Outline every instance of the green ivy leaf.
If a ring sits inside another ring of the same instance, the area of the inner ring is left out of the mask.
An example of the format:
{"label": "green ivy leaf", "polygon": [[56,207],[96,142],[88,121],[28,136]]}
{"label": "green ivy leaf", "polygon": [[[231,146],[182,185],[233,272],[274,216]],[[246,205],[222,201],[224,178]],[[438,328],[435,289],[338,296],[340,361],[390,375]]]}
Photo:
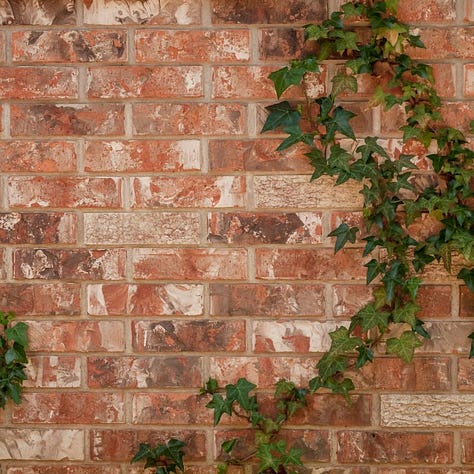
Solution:
{"label": "green ivy leaf", "polygon": [[474,292],[474,268],[470,269],[464,268],[457,274],[457,278],[464,280],[465,283],[469,290]]}
{"label": "green ivy leaf", "polygon": [[226,391],[227,399],[235,401],[245,410],[249,410],[251,407],[251,399],[248,394],[257,386],[244,378],[240,378],[235,385],[233,384],[228,384],[226,387]]}
{"label": "green ivy leaf", "polygon": [[371,349],[365,345],[360,345],[357,349],[359,355],[358,355],[355,366],[357,369],[361,368],[369,362],[372,362],[374,358],[374,354],[372,350],[373,349]]}
{"label": "green ivy leaf", "polygon": [[411,363],[413,359],[415,349],[423,345],[417,336],[413,331],[406,331],[398,338],[391,338],[387,340],[387,353],[396,355],[402,360],[407,363]]}
{"label": "green ivy leaf", "polygon": [[28,346],[28,340],[27,333],[28,327],[24,322],[19,322],[14,325],[10,327],[5,330],[5,335],[8,340],[13,341],[17,343],[25,348]]}
{"label": "green ivy leaf", "polygon": [[301,118],[300,112],[293,107],[291,105],[288,101],[285,101],[266,107],[269,112],[269,114],[262,129],[262,133],[270,130],[274,130],[280,127],[286,128],[287,127],[299,127],[299,122]]}
{"label": "green ivy leaf", "polygon": [[319,66],[314,58],[309,58],[303,61],[294,61],[290,67],[287,66],[280,69],[269,74],[269,79],[273,81],[278,99],[291,85],[300,85],[304,75],[308,72],[319,72]]}
{"label": "green ivy leaf", "polygon": [[238,438],[234,438],[229,440],[224,441],[221,445],[221,449],[226,453],[229,454],[233,449],[235,445],[238,441]]}
{"label": "green ivy leaf", "polygon": [[339,227],[335,229],[328,234],[329,237],[336,237],[335,248],[335,254],[344,247],[347,242],[355,243],[357,235],[359,228],[357,227],[349,227],[346,223],[342,223]]}
{"label": "green ivy leaf", "polygon": [[232,412],[233,400],[229,400],[225,399],[219,393],[214,393],[211,401],[206,404],[206,407],[214,410],[214,427],[218,424],[221,418],[225,414],[231,416]]}
{"label": "green ivy leaf", "polygon": [[399,323],[406,323],[410,325],[414,330],[417,321],[416,314],[421,308],[412,302],[409,302],[404,305],[398,308],[393,311],[393,318],[394,322]]}
{"label": "green ivy leaf", "polygon": [[341,107],[342,106],[337,106],[333,112],[333,116],[327,119],[324,123],[326,127],[326,135],[325,139],[328,143],[333,140],[337,132],[355,140],[355,135],[353,130],[349,122],[350,119],[356,116],[356,114]]}
{"label": "green ivy leaf", "polygon": [[389,312],[383,311],[378,310],[374,304],[369,303],[362,308],[356,315],[361,326],[364,331],[367,331],[377,326],[383,333],[387,329],[388,325],[388,321],[390,314]]}

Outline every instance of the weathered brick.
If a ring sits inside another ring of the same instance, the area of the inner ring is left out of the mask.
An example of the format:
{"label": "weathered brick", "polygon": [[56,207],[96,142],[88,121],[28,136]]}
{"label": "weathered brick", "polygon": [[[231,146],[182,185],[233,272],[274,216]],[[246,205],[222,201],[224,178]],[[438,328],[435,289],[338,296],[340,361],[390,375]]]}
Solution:
{"label": "weathered brick", "polygon": [[0,310],[5,311],[12,311],[20,315],[38,316],[45,315],[76,315],[80,313],[80,288],[77,284],[71,283],[53,283],[31,284],[12,284],[4,283],[0,285]]}
{"label": "weathered brick", "polygon": [[259,47],[260,59],[267,61],[281,61],[299,58],[303,55],[304,47],[303,31],[289,28],[267,28],[260,30],[259,41]]}
{"label": "weathered brick", "polygon": [[136,424],[185,425],[205,424],[209,425],[212,424],[212,412],[204,406],[210,401],[206,398],[195,394],[167,393],[139,393],[133,395],[132,404],[132,423]]}
{"label": "weathered brick", "polygon": [[404,22],[413,23],[447,24],[451,24],[455,22],[456,18],[456,0],[429,0],[422,3],[418,2],[415,0],[401,0],[398,7],[398,18]]}
{"label": "weathered brick", "polygon": [[3,64],[5,61],[5,46],[6,44],[5,35],[2,31],[2,33],[0,33],[0,64]]}
{"label": "weathered brick", "polygon": [[68,25],[75,24],[76,20],[76,15],[75,2],[53,2],[45,7],[39,5],[23,4],[16,2],[8,2],[2,6],[2,10],[0,13],[0,23],[6,25],[16,24],[21,25]]}
{"label": "weathered brick", "polygon": [[321,208],[342,209],[356,209],[362,207],[362,197],[360,193],[360,185],[356,183],[347,183],[335,187],[333,178],[323,177],[311,182],[308,175],[274,175],[272,176],[254,176],[255,199],[257,208],[271,208],[288,207],[301,209],[310,208],[323,209]]}
{"label": "weathered brick", "polygon": [[99,316],[110,315],[108,316],[129,315],[133,316],[182,315],[196,316],[203,314],[203,286],[195,284],[141,284],[137,285],[121,284],[92,284],[87,287],[88,309],[88,314]]}
{"label": "weathered brick", "polygon": [[145,4],[141,2],[128,2],[124,0],[117,0],[113,2],[106,0],[88,0],[85,2],[84,17],[85,24],[143,24],[145,23],[161,25],[188,25],[200,23],[201,19],[201,0],[173,0],[165,2],[157,1],[150,1]]}
{"label": "weathered brick", "polygon": [[283,4],[277,3],[273,4],[268,8],[262,8],[262,6],[256,3],[246,3],[244,8],[240,2],[230,2],[223,0],[213,0],[213,23],[242,23],[246,24],[263,23],[270,23],[317,22],[326,18],[327,12],[327,8],[325,2],[314,2],[310,0],[289,0]]}
{"label": "weathered brick", "polygon": [[420,28],[419,34],[427,49],[413,48],[409,48],[408,52],[413,58],[430,60],[451,58],[462,59],[472,58],[474,54],[474,27],[470,26],[460,27],[462,26],[452,26],[449,28]]}
{"label": "weathered brick", "polygon": [[250,58],[250,35],[248,30],[161,30],[138,30],[135,37],[136,53],[136,61],[157,63],[164,62],[186,62],[187,64],[211,62],[247,62]]}
{"label": "weathered brick", "polygon": [[62,464],[48,465],[42,463],[41,466],[36,466],[14,467],[7,468],[6,474],[121,474],[121,470],[120,466],[100,465],[88,465],[84,464],[78,465],[67,465]]}
{"label": "weathered brick", "polygon": [[[328,462],[330,458],[329,435],[327,431],[316,429],[308,430],[302,429],[288,430],[280,431],[279,436],[286,441],[287,445],[297,449],[301,450],[301,457],[304,462],[309,461],[313,463]],[[217,454],[217,460],[221,459],[222,454],[221,445],[224,441],[235,438],[239,438],[239,442],[233,447],[233,454],[238,460],[247,457],[251,454],[251,447],[255,445],[255,430],[245,430],[220,430],[216,433],[215,440],[215,451]]]}
{"label": "weathered brick", "polygon": [[461,468],[423,468],[419,467],[413,468],[389,467],[387,468],[378,468],[376,472],[379,474],[471,474],[471,470],[465,470]]}
{"label": "weathered brick", "polygon": [[460,358],[458,361],[458,365],[457,386],[459,390],[464,391],[470,391],[474,390],[474,365],[471,359]]}
{"label": "weathered brick", "polygon": [[194,249],[136,249],[133,254],[133,276],[137,279],[153,280],[157,279],[174,280],[212,280],[245,279],[247,275],[247,252],[243,249]]}
{"label": "weathered brick", "polygon": [[135,322],[132,326],[133,347],[135,352],[195,352],[219,352],[223,351],[236,352],[242,352],[246,349],[245,344],[245,337],[246,333],[244,321],[211,321],[207,320],[193,321],[172,321],[167,320],[159,322],[143,321]]}
{"label": "weathered brick", "polygon": [[29,357],[29,362],[26,369],[27,378],[24,382],[24,387],[47,388],[77,388],[81,386],[81,361],[79,357],[75,356],[70,356],[56,355],[54,356],[33,356]]}
{"label": "weathered brick", "polygon": [[125,278],[125,269],[126,251],[122,249],[99,250],[87,249],[51,249],[47,248],[37,249],[16,249],[13,253],[13,278],[18,279],[61,279],[88,280],[92,279],[105,280],[119,280]]}
{"label": "weathered brick", "polygon": [[11,135],[16,136],[59,136],[120,135],[124,133],[124,106],[115,104],[73,104],[69,105],[57,104],[11,104]]}
{"label": "weathered brick", "polygon": [[134,140],[122,141],[116,140],[112,141],[88,141],[85,148],[84,166],[86,171],[91,172],[167,172],[171,173],[185,171],[199,170],[201,166],[200,142],[196,140]]}
{"label": "weathered brick", "polygon": [[459,315],[462,317],[472,317],[474,314],[474,292],[470,291],[466,286],[461,286],[459,291],[460,301],[460,310]]}
{"label": "weathered brick", "polygon": [[8,197],[10,206],[14,208],[44,207],[75,208],[117,208],[121,206],[121,180],[117,178],[62,177],[58,178],[21,176],[8,178]]}
{"label": "weathered brick", "polygon": [[68,67],[58,67],[23,66],[14,68],[4,67],[0,68],[0,99],[46,99],[50,98],[59,99],[74,99],[78,97],[78,74],[77,69]]}
{"label": "weathered brick", "polygon": [[461,438],[462,462],[468,464],[474,464],[474,432],[470,432],[462,433]]}
{"label": "weathered brick", "polygon": [[381,425],[389,427],[469,427],[473,425],[474,421],[474,395],[444,395],[432,394],[428,395],[388,394],[381,395]]}
{"label": "weathered brick", "polygon": [[88,387],[93,388],[154,388],[177,387],[181,388],[190,387],[194,388],[202,386],[202,359],[198,357],[183,356],[171,357],[156,356],[148,357],[88,357]]}
{"label": "weathered brick", "polygon": [[2,160],[0,164],[0,171],[5,172],[29,172],[64,173],[77,171],[77,158],[74,143],[65,141],[61,142],[27,141],[7,141],[5,142],[0,142],[0,152],[2,156]]}
{"label": "weathered brick", "polygon": [[[470,124],[473,119],[474,121],[474,102],[444,102],[441,109],[443,117],[446,121],[447,125],[461,130],[462,131],[468,131],[470,128]],[[474,37],[474,27],[472,36]]]}
{"label": "weathered brick", "polygon": [[364,260],[360,249],[345,249],[335,254],[332,249],[298,249],[284,248],[274,249],[256,248],[256,270],[257,278],[270,280],[279,279],[327,280],[346,280],[365,279],[365,273]]}
{"label": "weathered brick", "polygon": [[67,244],[74,244],[76,239],[77,216],[72,213],[48,213],[44,212],[40,213],[32,213],[26,212],[20,213],[16,212],[14,213],[0,213],[0,242],[11,244],[52,244],[56,243]]}
{"label": "weathered brick", "polygon": [[324,314],[325,304],[324,285],[279,284],[210,284],[210,315],[225,316],[312,316]]}
{"label": "weathered brick", "polygon": [[86,393],[80,392],[64,393],[27,393],[23,395],[21,405],[13,410],[12,417],[13,423],[44,423],[75,424],[120,423],[125,421],[125,412],[124,395],[120,393],[110,393],[102,392]]}
{"label": "weathered brick", "polygon": [[139,135],[147,135],[151,134],[164,135],[239,135],[245,133],[246,123],[246,106],[239,104],[204,104],[200,103],[178,104],[153,104],[145,103],[133,105],[133,114],[134,134]]}
{"label": "weathered brick", "polygon": [[0,440],[0,459],[5,460],[9,459],[28,460],[48,460],[61,461],[65,460],[76,461],[84,460],[84,450],[85,444],[84,433],[82,430],[64,429],[36,429],[32,428],[22,429],[13,429],[3,428]]}
{"label": "weathered brick", "polygon": [[470,22],[474,22],[474,6],[471,2],[467,2],[466,4],[465,2],[465,21]]}
{"label": "weathered brick", "polygon": [[455,354],[461,354],[469,352],[470,341],[467,336],[472,332],[472,323],[444,322],[432,322],[430,321],[425,324],[426,329],[432,338],[425,341],[423,346],[418,349],[419,352],[428,353]]}
{"label": "weathered brick", "polygon": [[211,171],[216,172],[251,171],[293,171],[309,173],[312,169],[308,159],[304,154],[307,150],[302,146],[294,146],[281,152],[275,151],[282,141],[277,139],[259,139],[257,140],[213,140],[209,142],[209,159]]}
{"label": "weathered brick", "polygon": [[88,72],[88,97],[92,99],[131,98],[161,98],[186,97],[195,98],[203,96],[203,85],[202,80],[203,70],[201,66],[163,66],[155,67],[133,66],[129,67],[121,66],[112,66],[108,67],[98,67],[90,68]]}
{"label": "weathered brick", "polygon": [[93,461],[124,461],[129,463],[131,458],[138,450],[140,443],[147,443],[153,446],[165,443],[171,438],[177,438],[185,442],[186,446],[184,449],[185,455],[185,459],[192,461],[204,461],[206,450],[206,437],[204,431],[178,430],[155,430],[93,430],[90,434],[90,459]]}
{"label": "weathered brick", "polygon": [[303,353],[324,352],[329,349],[331,341],[328,333],[336,329],[336,324],[332,322],[321,322],[305,320],[289,321],[271,321],[257,321],[253,322],[251,331],[252,337],[252,348],[254,352],[262,353],[271,352],[281,353],[288,352],[299,352]]}
{"label": "weathered brick", "polygon": [[446,391],[451,389],[451,363],[449,358],[443,357],[432,358],[422,357],[416,357],[411,364],[407,364],[397,358],[392,358],[380,357],[375,359],[373,364],[374,378],[372,387],[378,390],[389,391]]}
{"label": "weathered brick", "polygon": [[32,31],[12,31],[12,60],[19,63],[36,62],[42,63],[97,62],[107,62],[115,63],[127,60],[127,40],[126,33],[122,30],[91,30],[87,31],[81,30],[36,30]]}
{"label": "weathered brick", "polygon": [[199,213],[183,212],[153,212],[139,213],[84,213],[85,243],[90,244],[142,244],[199,244],[201,234],[200,223],[200,217]]}
{"label": "weathered brick", "polygon": [[453,462],[453,433],[441,432],[394,432],[372,431],[353,431],[342,431],[337,434],[338,440],[338,461],[345,463],[396,463],[417,464],[421,463],[446,464]]}
{"label": "weathered brick", "polygon": [[215,208],[226,207],[243,207],[245,200],[246,183],[243,176],[200,177],[188,176],[180,178],[154,177],[140,177],[132,180],[132,207],[138,208],[183,207]]}
{"label": "weathered brick", "polygon": [[117,352],[125,350],[125,329],[122,321],[28,321],[28,332],[30,341],[29,350],[36,352],[93,352],[98,351]]}
{"label": "weathered brick", "polygon": [[322,229],[323,225],[321,213],[315,212],[273,213],[229,212],[225,213],[213,213],[209,215],[208,230],[208,240],[217,243],[234,243],[247,245],[260,244],[314,244],[322,242]]}
{"label": "weathered brick", "polygon": [[465,96],[470,97],[474,97],[474,65],[470,64],[466,64],[465,66],[464,64],[464,86],[463,91]]}

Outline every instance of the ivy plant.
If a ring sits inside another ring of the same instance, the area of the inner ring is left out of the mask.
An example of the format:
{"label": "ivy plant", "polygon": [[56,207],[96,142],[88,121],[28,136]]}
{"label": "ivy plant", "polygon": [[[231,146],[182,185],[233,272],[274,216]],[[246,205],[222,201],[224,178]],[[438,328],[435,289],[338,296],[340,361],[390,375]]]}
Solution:
{"label": "ivy plant", "polygon": [[133,463],[139,462],[144,460],[145,462],[144,468],[155,468],[155,474],[165,474],[178,473],[179,471],[184,472],[184,465],[183,460],[185,443],[183,441],[173,438],[171,438],[167,443],[159,444],[153,447],[147,443],[140,443],[138,452],[134,456],[131,461]]}
{"label": "ivy plant", "polygon": [[[426,267],[433,262],[441,262],[448,272],[452,272],[454,259],[461,268],[456,275],[474,292],[474,155],[463,132],[446,124],[441,114],[441,101],[435,89],[432,67],[414,60],[406,53],[407,48],[424,48],[421,39],[396,18],[397,0],[360,3],[347,3],[319,25],[305,26],[305,40],[312,54],[270,74],[279,98],[292,86],[302,87],[305,99],[300,102],[282,101],[268,107],[268,116],[263,127],[264,132],[278,130],[287,134],[277,149],[281,151],[301,142],[307,148],[306,155],[314,168],[311,180],[326,176],[332,177],[336,186],[351,181],[359,182],[363,199],[363,224],[360,229],[343,222],[328,235],[335,238],[335,252],[341,250],[345,245],[363,241],[367,284],[373,284],[373,299],[352,316],[349,327],[341,327],[330,334],[331,346],[317,364],[318,374],[309,384],[312,391],[324,387],[347,396],[354,386],[351,380],[343,375],[349,366],[361,367],[373,360],[375,346],[383,339],[387,354],[395,354],[407,363],[412,360],[415,349],[423,344],[423,339],[430,337],[418,315],[420,308],[417,297]],[[417,168],[413,154],[390,155],[376,136],[357,137],[350,122],[357,114],[344,107],[344,95],[358,92],[358,79],[363,73],[379,80],[369,104],[387,110],[397,107],[406,121],[400,128],[403,144],[414,140],[423,146],[431,164],[429,173],[423,173]],[[312,99],[306,92],[305,87],[307,75],[320,73],[321,65],[328,59],[336,60],[338,72],[332,77],[329,93]],[[423,219],[433,221],[440,230],[425,237],[412,236],[409,226]],[[355,17],[359,28],[351,28],[351,22]],[[472,335],[471,354],[474,354],[474,332]],[[401,327],[401,331],[391,331],[396,326]],[[360,28],[362,20],[367,28]]]}
{"label": "ivy plant", "polygon": [[28,345],[27,330],[28,328],[26,324],[22,322],[12,323],[15,317],[12,312],[0,312],[0,408],[4,408],[9,398],[16,404],[21,404],[22,383],[26,378],[25,368],[28,361],[25,351]]}

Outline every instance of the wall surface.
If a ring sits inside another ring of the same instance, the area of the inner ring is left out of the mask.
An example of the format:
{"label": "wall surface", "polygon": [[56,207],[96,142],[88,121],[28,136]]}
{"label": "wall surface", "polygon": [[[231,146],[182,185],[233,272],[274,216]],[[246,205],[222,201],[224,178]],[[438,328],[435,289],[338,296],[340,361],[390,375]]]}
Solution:
{"label": "wall surface", "polygon": [[[128,463],[139,442],[184,437],[190,444],[188,462],[200,473],[212,466],[216,450],[211,416],[196,391],[211,374],[226,384],[244,375],[267,391],[282,376],[303,384],[313,377],[317,359],[328,346],[327,332],[345,320],[367,299],[360,247],[355,246],[335,255],[327,232],[342,219],[358,222],[361,210],[358,189],[350,184],[334,189],[326,178],[309,184],[310,169],[300,149],[277,154],[278,135],[259,135],[266,106],[277,101],[267,75],[299,51],[304,23],[321,21],[342,2],[310,0],[177,0],[53,2],[0,1],[0,119],[0,310],[13,310],[29,324],[31,364],[23,403],[0,412],[0,474],[113,474],[142,472]],[[474,363],[468,359],[468,339],[473,326],[474,298],[458,281],[432,266],[422,293],[422,314],[433,337],[408,367],[393,357],[382,357],[355,377],[358,389],[350,407],[340,398],[318,393],[287,435],[303,448],[312,473],[401,474],[474,473]],[[474,117],[474,8],[472,0],[400,0],[400,17],[415,26],[428,48],[416,54],[433,65],[450,124],[465,128]],[[347,98],[350,107],[361,112],[355,130],[379,135],[388,149],[398,147],[398,112],[370,111],[364,102],[372,85],[369,79],[360,82],[360,94]],[[314,90],[324,92],[335,65],[328,64]],[[218,430],[217,440],[224,436],[229,424]]]}

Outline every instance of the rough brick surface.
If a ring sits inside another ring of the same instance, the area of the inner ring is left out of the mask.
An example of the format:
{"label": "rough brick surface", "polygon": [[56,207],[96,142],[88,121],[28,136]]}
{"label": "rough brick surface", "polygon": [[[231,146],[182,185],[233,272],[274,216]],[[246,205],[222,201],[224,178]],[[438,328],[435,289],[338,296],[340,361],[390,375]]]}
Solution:
{"label": "rough brick surface", "polygon": [[[254,436],[242,420],[224,415],[223,425],[214,430],[212,415],[199,391],[210,375],[224,386],[245,377],[258,385],[257,398],[267,415],[277,411],[270,399],[275,384],[284,377],[304,387],[316,374],[316,364],[330,344],[329,332],[342,325],[370,299],[374,285],[365,286],[364,235],[335,255],[329,232],[343,222],[363,228],[361,184],[349,181],[336,188],[332,178],[311,179],[312,170],[303,143],[277,152],[284,134],[279,131],[261,133],[269,105],[278,101],[269,74],[306,53],[303,25],[328,19],[346,0],[0,0],[0,189],[0,311],[13,311],[29,325],[29,357],[23,403],[0,410],[0,474],[142,474],[144,464],[129,464],[141,441],[153,444],[173,438],[185,439],[187,474],[215,474],[222,440],[241,434],[249,441]],[[322,390],[309,397],[307,408],[295,415],[282,435],[301,452],[311,474],[472,474],[474,463],[474,365],[467,336],[474,328],[474,293],[456,278],[461,262],[454,257],[450,276],[440,263],[428,264],[418,295],[420,317],[431,335],[409,365],[386,353],[383,338],[373,363],[349,373],[356,387],[351,404]],[[470,124],[474,117],[474,8],[472,0],[399,0],[399,16],[427,46],[408,51],[431,66],[447,124],[461,128],[472,146]],[[365,73],[358,78],[358,92],[345,91],[342,105],[359,115],[351,122],[359,139],[371,133],[395,157],[408,153],[420,171],[417,184],[429,187],[432,165],[425,147],[413,139],[402,145],[403,106],[384,111],[367,105],[382,78]],[[320,73],[304,76],[309,101],[327,93],[336,72],[344,72],[341,59],[321,64]],[[409,225],[409,234],[418,239],[441,229],[438,221],[425,215]],[[281,99],[293,102],[305,98],[300,87],[291,87]],[[251,473],[252,468],[231,467],[229,474]],[[363,36],[367,29],[355,19],[354,23]],[[248,453],[248,446],[242,442],[237,449]],[[349,139],[341,144],[350,151]]]}

